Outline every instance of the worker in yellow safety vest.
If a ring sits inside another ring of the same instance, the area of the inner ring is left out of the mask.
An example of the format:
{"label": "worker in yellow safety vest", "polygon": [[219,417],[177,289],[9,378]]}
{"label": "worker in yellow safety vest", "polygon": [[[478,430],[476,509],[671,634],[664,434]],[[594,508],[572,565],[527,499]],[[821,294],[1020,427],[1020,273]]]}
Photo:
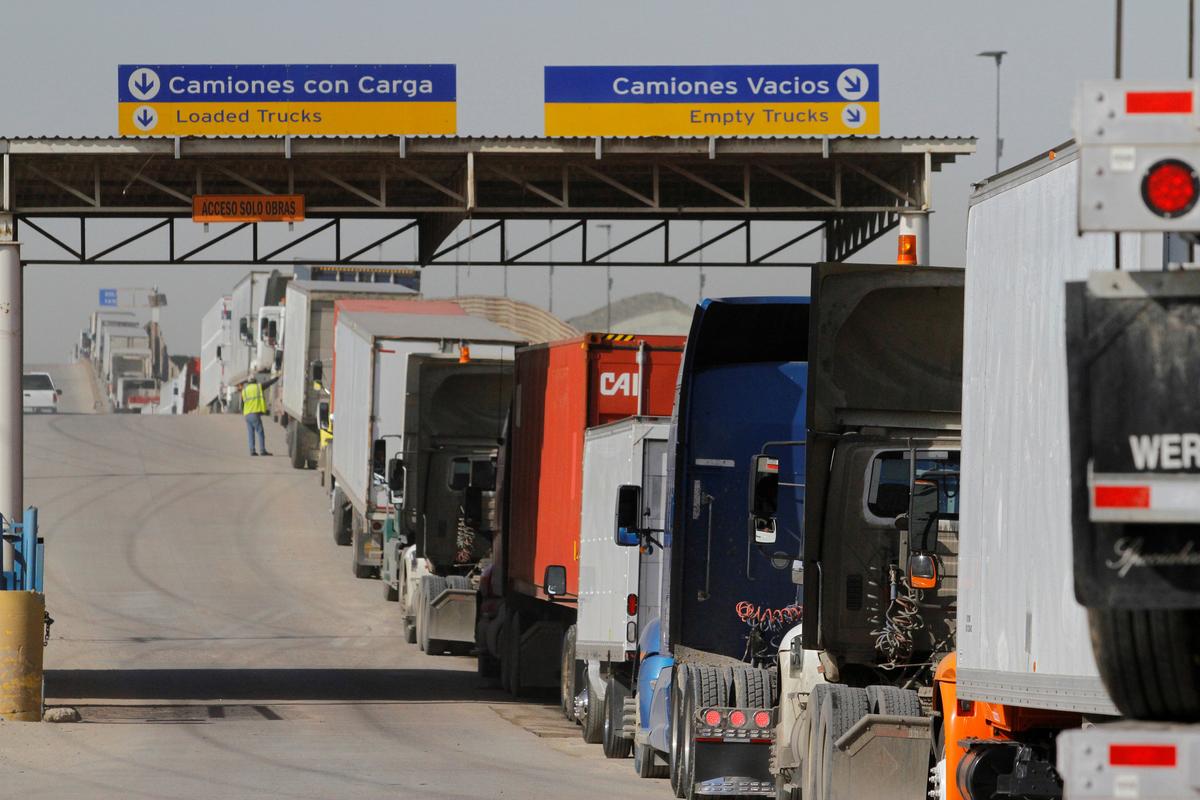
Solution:
{"label": "worker in yellow safety vest", "polygon": [[[251,377],[248,381],[242,384],[241,393],[242,408],[247,428],[248,443],[251,456],[267,456],[272,455],[265,449],[265,434],[261,418],[267,411],[263,389],[277,381],[276,377],[260,385],[256,377]],[[256,452],[255,443],[256,436],[258,445]]]}

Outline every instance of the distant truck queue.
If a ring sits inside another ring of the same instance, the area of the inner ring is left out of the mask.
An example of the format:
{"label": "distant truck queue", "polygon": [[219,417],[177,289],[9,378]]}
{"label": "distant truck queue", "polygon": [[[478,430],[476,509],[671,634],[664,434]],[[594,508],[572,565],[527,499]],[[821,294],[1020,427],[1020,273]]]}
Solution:
{"label": "distant truck queue", "polygon": [[[221,393],[251,374],[283,374],[274,414],[286,429],[292,466],[318,470],[328,498],[333,539],[348,548],[355,577],[380,580],[381,595],[398,606],[397,629],[429,655],[472,655],[480,674],[515,696],[557,694],[562,713],[611,759],[629,759],[639,777],[665,779],[677,797],[766,796],[783,800],[1193,797],[1200,675],[1195,649],[1194,464],[1125,395],[1171,416],[1196,408],[1178,397],[1185,384],[1137,360],[1139,351],[1159,347],[1192,378],[1194,332],[1180,328],[1200,294],[1192,277],[1164,278],[1176,242],[1158,232],[1133,232],[1122,248],[1122,272],[1096,272],[1116,258],[1113,236],[1079,232],[1080,149],[1069,143],[977,185],[969,209],[966,268],[836,263],[814,265],[809,290],[792,296],[707,298],[696,306],[687,337],[578,331],[546,341],[533,331],[559,330],[530,307],[426,298],[388,283],[250,275],[205,318],[196,394],[211,411],[229,404]],[[89,343],[115,364],[131,344],[121,314],[94,321]]]}

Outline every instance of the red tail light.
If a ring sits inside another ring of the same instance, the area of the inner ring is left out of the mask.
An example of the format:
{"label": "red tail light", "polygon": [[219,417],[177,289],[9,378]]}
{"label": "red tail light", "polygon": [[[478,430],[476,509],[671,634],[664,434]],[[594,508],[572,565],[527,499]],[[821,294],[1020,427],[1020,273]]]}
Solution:
{"label": "red tail light", "polygon": [[704,717],[705,724],[711,727],[719,726],[722,720],[722,716],[720,712],[714,709],[711,709],[705,712]]}
{"label": "red tail light", "polygon": [[740,710],[733,710],[729,716],[729,722],[734,727],[741,728],[746,724],[747,718],[746,714]]}
{"label": "red tail light", "polygon": [[377,532],[383,530],[383,525],[381,521],[376,520],[373,521],[371,526],[373,531]]}
{"label": "red tail light", "polygon": [[627,616],[634,616],[637,614],[638,606],[638,596],[632,593],[627,596]]}
{"label": "red tail light", "polygon": [[1134,767],[1175,767],[1177,763],[1177,754],[1175,745],[1115,745],[1110,745],[1109,761],[1111,766]]}
{"label": "red tail light", "polygon": [[770,712],[762,710],[755,712],[754,719],[754,725],[758,728],[768,728],[772,723],[772,718]]}
{"label": "red tail light", "polygon": [[1181,216],[1192,210],[1200,196],[1200,180],[1191,166],[1177,159],[1164,159],[1151,166],[1143,179],[1141,189],[1144,202],[1151,211],[1161,217],[1172,218]]}

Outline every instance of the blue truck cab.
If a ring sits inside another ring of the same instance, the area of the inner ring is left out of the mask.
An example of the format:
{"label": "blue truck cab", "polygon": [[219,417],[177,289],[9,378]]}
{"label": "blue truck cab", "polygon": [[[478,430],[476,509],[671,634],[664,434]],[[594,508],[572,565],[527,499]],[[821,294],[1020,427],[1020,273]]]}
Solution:
{"label": "blue truck cab", "polygon": [[[704,300],[694,313],[679,379],[668,447],[668,510],[665,530],[642,537],[643,567],[642,592],[657,590],[660,598],[639,618],[639,667],[635,690],[635,769],[644,777],[669,777],[680,798],[703,794],[774,794],[769,758],[777,685],[771,667],[783,635],[799,620],[800,608],[791,570],[802,552],[803,490],[784,493],[772,530],[755,529],[748,477],[759,455],[782,485],[803,487],[806,392],[808,369],[809,300],[805,297],[757,297]],[[705,749],[733,737],[746,746]]]}

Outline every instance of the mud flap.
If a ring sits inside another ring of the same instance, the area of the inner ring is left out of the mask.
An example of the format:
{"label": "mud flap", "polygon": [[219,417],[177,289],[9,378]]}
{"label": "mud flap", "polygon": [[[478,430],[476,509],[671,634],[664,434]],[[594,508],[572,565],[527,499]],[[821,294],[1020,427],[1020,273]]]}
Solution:
{"label": "mud flap", "polygon": [[931,743],[931,718],[869,714],[853,725],[834,745],[830,800],[857,800],[868,797],[887,797],[896,800],[922,800],[926,797]]}

